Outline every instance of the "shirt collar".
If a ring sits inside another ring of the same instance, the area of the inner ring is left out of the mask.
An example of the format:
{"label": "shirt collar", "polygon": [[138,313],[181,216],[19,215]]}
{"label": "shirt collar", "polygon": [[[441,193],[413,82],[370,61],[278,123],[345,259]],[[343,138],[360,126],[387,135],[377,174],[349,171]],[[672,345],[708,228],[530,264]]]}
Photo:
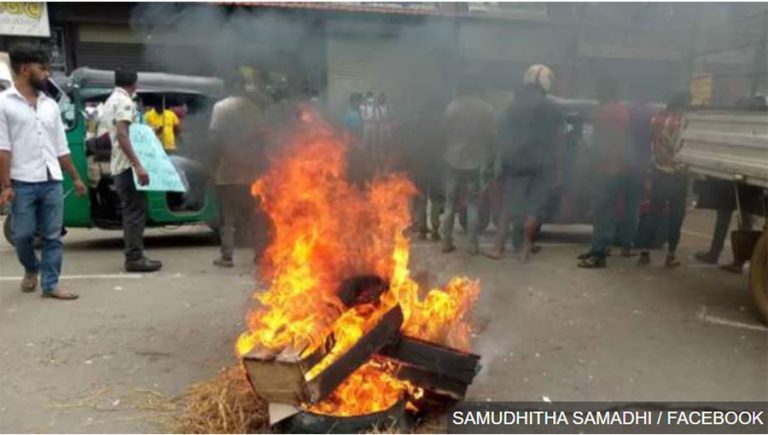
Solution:
{"label": "shirt collar", "polygon": [[115,87],[114,92],[120,93],[132,99],[131,95],[123,88],[121,87]]}
{"label": "shirt collar", "polygon": [[[9,89],[9,94],[14,96],[28,103],[28,101],[20,92],[14,83]],[[43,92],[41,91],[38,91],[38,101],[44,100],[49,97]]]}

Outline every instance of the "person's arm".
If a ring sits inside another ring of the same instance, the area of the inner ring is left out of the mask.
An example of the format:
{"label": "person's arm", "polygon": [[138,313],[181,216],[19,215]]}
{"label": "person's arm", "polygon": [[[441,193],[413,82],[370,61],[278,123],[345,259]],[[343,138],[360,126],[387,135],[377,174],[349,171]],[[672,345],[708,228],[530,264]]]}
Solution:
{"label": "person's arm", "polygon": [[119,120],[117,123],[117,140],[120,148],[126,156],[133,167],[140,185],[144,186],[149,184],[149,176],[134,151],[130,139],[129,132],[130,122]]}
{"label": "person's arm", "polygon": [[10,203],[13,199],[14,192],[11,182],[10,170],[11,162],[11,146],[6,117],[4,111],[0,110],[0,206]]}
{"label": "person's arm", "polygon": [[13,199],[14,193],[10,177],[10,170],[11,152],[4,149],[0,150],[0,206],[10,203]]}

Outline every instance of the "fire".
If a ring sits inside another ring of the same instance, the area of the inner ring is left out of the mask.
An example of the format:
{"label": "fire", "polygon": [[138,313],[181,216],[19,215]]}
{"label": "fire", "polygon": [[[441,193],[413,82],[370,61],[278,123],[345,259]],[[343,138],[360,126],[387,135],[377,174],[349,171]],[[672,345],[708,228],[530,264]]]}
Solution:
{"label": "fire", "polygon": [[[465,278],[453,278],[445,288],[432,289],[423,296],[418,284],[409,276],[409,242],[403,234],[410,223],[409,203],[417,190],[405,176],[397,174],[381,176],[361,189],[345,179],[347,143],[314,113],[304,110],[301,117],[302,122],[281,146],[281,152],[271,157],[270,170],[252,186],[252,193],[260,199],[260,204],[272,222],[272,240],[263,257],[261,271],[263,281],[269,283],[269,289],[254,295],[259,304],[247,316],[248,330],[239,337],[235,349],[240,357],[256,348],[280,352],[287,350],[305,355],[318,348],[330,333],[334,333],[335,343],[332,350],[305,378],[312,379],[358,341],[387,310],[399,304],[404,318],[402,330],[406,335],[464,350],[469,350],[470,328],[467,312],[479,294],[479,282]],[[358,415],[388,408],[412,388],[409,383],[396,379],[392,365],[379,362],[368,362],[350,376],[329,398],[311,408],[315,411],[337,415]],[[350,276],[374,274],[389,280],[390,286],[377,303],[363,305],[348,309],[337,295],[339,283]]]}

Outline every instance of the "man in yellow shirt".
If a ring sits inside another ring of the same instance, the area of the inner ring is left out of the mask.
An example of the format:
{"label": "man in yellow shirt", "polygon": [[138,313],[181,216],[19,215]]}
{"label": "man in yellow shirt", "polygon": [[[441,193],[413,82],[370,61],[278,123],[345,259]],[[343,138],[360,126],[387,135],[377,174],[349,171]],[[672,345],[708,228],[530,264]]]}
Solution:
{"label": "man in yellow shirt", "polygon": [[154,130],[164,147],[165,151],[170,153],[176,151],[176,137],[179,133],[179,129],[180,121],[174,112],[168,109],[164,109],[159,105],[145,113],[144,118],[145,122]]}

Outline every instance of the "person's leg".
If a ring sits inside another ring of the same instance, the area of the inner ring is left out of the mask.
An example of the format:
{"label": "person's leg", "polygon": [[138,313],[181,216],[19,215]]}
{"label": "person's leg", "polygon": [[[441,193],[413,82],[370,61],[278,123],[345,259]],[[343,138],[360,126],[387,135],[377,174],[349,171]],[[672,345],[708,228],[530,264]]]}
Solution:
{"label": "person's leg", "polygon": [[40,185],[39,207],[36,211],[43,243],[41,261],[41,287],[44,294],[53,292],[57,288],[62,264],[62,245],[61,234],[63,222],[63,210],[64,196],[61,182],[47,182]]}
{"label": "person's leg", "polygon": [[440,228],[440,218],[445,208],[446,201],[442,186],[439,181],[434,181],[429,184],[430,217],[431,230],[432,240],[439,240]]}
{"label": "person's leg", "polygon": [[14,242],[18,258],[25,271],[25,275],[22,285],[22,290],[27,292],[34,291],[38,282],[38,274],[40,270],[40,263],[35,253],[34,243],[37,227],[36,214],[37,204],[37,190],[34,183],[27,183],[13,182],[14,196],[11,206],[12,228]]}
{"label": "person's leg", "polygon": [[115,186],[121,201],[122,209],[122,219],[124,234],[125,257],[126,263],[132,263],[141,262],[144,258],[144,251],[143,236],[146,223],[146,197],[144,193],[137,190],[133,179],[133,171],[129,169],[115,176]]}
{"label": "person's leg", "polygon": [[638,264],[642,265],[646,265],[650,263],[650,250],[657,232],[662,223],[667,203],[668,180],[665,173],[654,169],[651,179],[651,200],[649,213],[647,215],[648,231],[643,232],[639,239],[638,248],[641,252]]}
{"label": "person's leg", "polygon": [[450,167],[445,169],[444,175],[445,181],[444,183],[446,195],[446,205],[441,226],[444,252],[449,252],[455,249],[453,245],[453,233],[456,209],[458,204],[460,187],[460,171]]}
{"label": "person's leg", "polygon": [[593,191],[592,195],[593,213],[593,233],[591,249],[588,257],[583,259],[579,266],[587,268],[598,267],[605,267],[605,260],[608,248],[614,233],[615,215],[615,208],[617,193],[617,183],[615,175],[596,175],[593,179]]}
{"label": "person's leg", "polygon": [[532,252],[534,252],[534,240],[537,234],[540,230],[541,224],[552,210],[553,192],[552,188],[554,177],[550,171],[540,171],[529,177],[526,205],[526,215],[524,219],[524,234],[522,234],[522,261],[527,262]]}
{"label": "person's leg", "polygon": [[666,265],[671,268],[680,264],[675,258],[676,251],[681,237],[682,227],[685,215],[688,180],[687,176],[680,174],[669,175],[670,179],[668,201],[669,205],[669,219],[670,223],[668,241],[668,255]]}
{"label": "person's leg", "polygon": [[643,191],[644,178],[642,174],[631,174],[626,177],[623,183],[624,213],[624,224],[621,235],[622,251],[622,255],[631,255],[631,251],[634,246],[634,241],[636,237],[639,220],[639,207]]}
{"label": "person's leg", "polygon": [[220,249],[221,258],[214,263],[224,266],[231,266],[233,258],[235,245],[235,231],[238,212],[238,208],[236,203],[237,199],[233,193],[233,185],[220,185],[216,187],[219,200],[219,216],[220,220],[219,233],[221,246]]}
{"label": "person's leg", "polygon": [[514,252],[519,252],[523,247],[525,229],[526,217],[531,209],[530,202],[530,197],[533,186],[533,178],[529,175],[513,177],[511,181],[510,190],[511,194],[509,199],[511,220],[512,224],[512,247]]}
{"label": "person's leg", "polygon": [[716,217],[713,234],[709,250],[697,252],[694,254],[694,258],[702,262],[710,264],[717,264],[719,257],[722,252],[727,235],[730,228],[733,213],[734,209],[718,209],[716,212]]}
{"label": "person's leg", "polygon": [[419,238],[425,239],[428,231],[427,216],[427,203],[429,196],[429,185],[424,181],[424,177],[419,175],[419,176],[414,177],[415,185],[418,191],[412,201],[413,224],[412,231],[418,234]]}
{"label": "person's leg", "polygon": [[[741,231],[751,231],[753,227],[753,220],[752,215],[743,210],[742,210],[740,214],[740,219],[738,223],[738,229]],[[745,261],[737,261],[735,258],[731,264],[721,266],[722,269],[730,272],[739,274],[742,272]],[[730,217],[732,213],[729,213],[729,219]],[[730,219],[728,220],[729,224],[730,224]]]}
{"label": "person's leg", "polygon": [[501,199],[500,210],[494,238],[493,247],[490,256],[494,258],[500,258],[505,250],[506,240],[508,236],[509,226],[511,222],[512,209],[510,205],[511,197],[514,193],[513,191],[514,187],[510,175],[504,174],[501,181]]}
{"label": "person's leg", "polygon": [[477,255],[479,252],[479,212],[480,190],[480,179],[478,171],[472,170],[463,172],[462,180],[462,184],[466,186],[467,196],[467,212],[468,234],[468,241],[469,245],[468,250],[471,255]]}

